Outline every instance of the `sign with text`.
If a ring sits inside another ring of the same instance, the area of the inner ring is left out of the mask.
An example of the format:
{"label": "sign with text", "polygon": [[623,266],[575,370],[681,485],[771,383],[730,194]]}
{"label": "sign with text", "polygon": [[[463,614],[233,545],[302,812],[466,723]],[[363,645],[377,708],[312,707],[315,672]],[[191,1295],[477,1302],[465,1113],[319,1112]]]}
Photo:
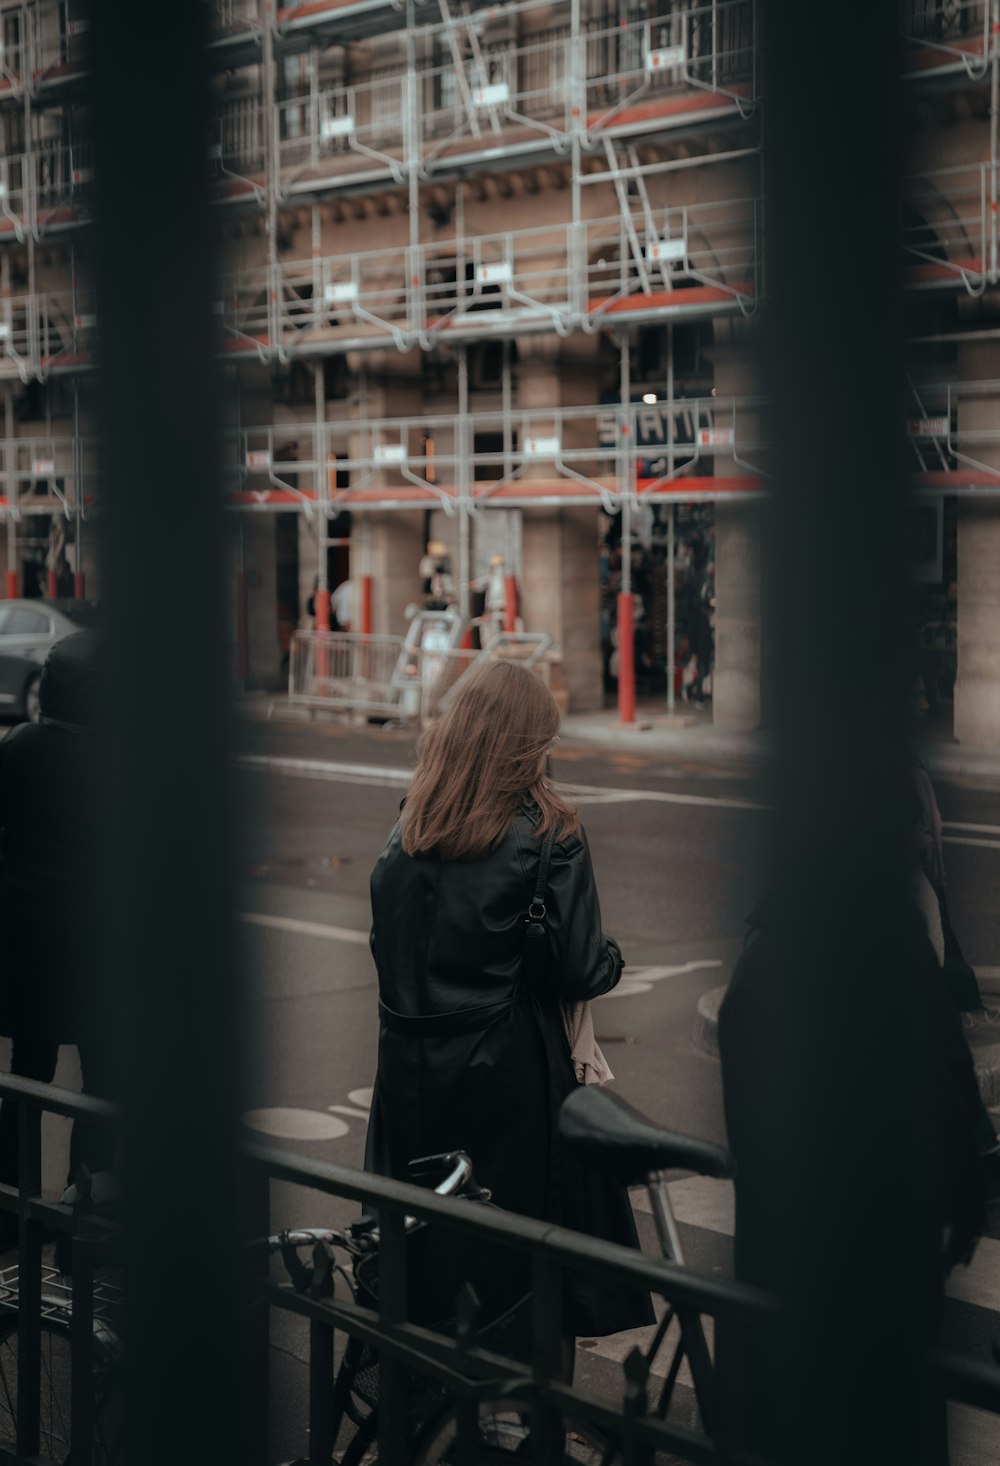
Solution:
{"label": "sign with text", "polygon": [[653,49],[646,54],[646,70],[652,73],[684,65],[686,58],[685,48],[682,44],[673,46]]}
{"label": "sign with text", "polygon": [[512,278],[512,270],[510,264],[507,260],[479,265],[476,269],[476,282],[480,284],[490,284],[509,283]]}
{"label": "sign with text", "polygon": [[949,421],[947,417],[938,416],[936,417],[926,417],[908,420],[907,427],[908,436],[915,438],[932,438],[947,437],[949,430]]}
{"label": "sign with text", "polygon": [[504,104],[509,100],[509,87],[505,81],[474,88],[472,94],[474,105],[478,107],[486,107]]}
{"label": "sign with text", "polygon": [[684,260],[686,253],[686,240],[682,238],[653,241],[647,245],[647,261],[654,263],[662,263],[671,261]]}
{"label": "sign with text", "polygon": [[321,125],[321,138],[329,140],[352,135],[356,129],[354,116],[350,115],[323,118]]}
{"label": "sign with text", "polygon": [[399,443],[375,444],[374,453],[374,460],[377,465],[398,465],[406,462],[408,456],[406,446]]}
{"label": "sign with text", "polygon": [[699,430],[698,437],[698,443],[700,447],[733,447],[735,440],[735,434],[732,428],[704,428]]}
{"label": "sign with text", "polygon": [[45,478],[53,476],[55,472],[55,463],[53,459],[48,458],[34,460],[32,466],[32,472],[34,477],[39,478]]}
{"label": "sign with text", "polygon": [[543,437],[526,437],[524,451],[526,457],[531,459],[546,458],[557,458],[561,452],[561,440],[559,436],[547,436]]}
{"label": "sign with text", "polygon": [[271,450],[265,449],[259,450],[249,450],[246,454],[246,468],[253,470],[270,470],[272,462]]}

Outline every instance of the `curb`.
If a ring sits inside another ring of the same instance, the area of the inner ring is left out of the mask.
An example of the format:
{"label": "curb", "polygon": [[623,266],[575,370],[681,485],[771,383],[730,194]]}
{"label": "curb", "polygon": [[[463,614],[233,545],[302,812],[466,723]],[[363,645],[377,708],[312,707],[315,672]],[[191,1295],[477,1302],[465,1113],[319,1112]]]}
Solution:
{"label": "curb", "polygon": [[[718,1015],[726,990],[726,985],[707,990],[698,1000],[691,1036],[693,1043],[704,1053],[715,1058],[719,1058],[718,1033]],[[972,1047],[976,1076],[983,1101],[988,1108],[1000,1105],[1000,1043]]]}

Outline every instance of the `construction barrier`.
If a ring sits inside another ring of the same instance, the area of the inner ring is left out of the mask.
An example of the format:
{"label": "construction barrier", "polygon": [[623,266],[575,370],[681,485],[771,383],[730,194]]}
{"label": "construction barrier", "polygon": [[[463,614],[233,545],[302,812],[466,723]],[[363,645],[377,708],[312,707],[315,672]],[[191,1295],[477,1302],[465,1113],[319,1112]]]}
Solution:
{"label": "construction barrier", "polygon": [[541,657],[554,643],[546,633],[499,634],[486,649],[411,645],[398,636],[306,631],[294,633],[289,653],[289,704],[378,717],[422,725],[441,715],[461,677],[474,665],[501,657],[515,658],[547,679],[548,665]]}

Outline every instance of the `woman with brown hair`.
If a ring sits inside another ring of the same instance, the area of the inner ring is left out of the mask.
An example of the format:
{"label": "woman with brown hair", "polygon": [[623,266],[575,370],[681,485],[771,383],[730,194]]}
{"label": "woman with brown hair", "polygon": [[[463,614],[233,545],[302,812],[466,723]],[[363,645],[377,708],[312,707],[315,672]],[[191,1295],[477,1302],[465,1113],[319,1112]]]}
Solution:
{"label": "woman with brown hair", "polygon": [[[546,685],[520,664],[498,661],[467,677],[442,720],[424,734],[410,794],[371,875],[372,947],[378,971],[380,1024],[378,1070],[366,1151],[366,1169],[406,1180],[411,1159],[454,1150],[469,1152],[479,1185],[488,1188],[498,1206],[628,1245],[639,1246],[626,1190],[584,1174],[559,1150],[555,1121],[559,1105],[576,1084],[562,1006],[594,998],[616,986],[623,966],[619,946],[604,933],[589,851],[577,815],[551,787],[547,762],[559,728],[559,710]],[[575,1274],[564,1287],[563,1328],[565,1335],[602,1335],[653,1322],[648,1296]],[[472,1270],[487,1321],[526,1292],[523,1274],[492,1265]],[[543,959],[526,960],[526,916],[538,886],[541,853],[548,832],[555,836],[544,894]]]}

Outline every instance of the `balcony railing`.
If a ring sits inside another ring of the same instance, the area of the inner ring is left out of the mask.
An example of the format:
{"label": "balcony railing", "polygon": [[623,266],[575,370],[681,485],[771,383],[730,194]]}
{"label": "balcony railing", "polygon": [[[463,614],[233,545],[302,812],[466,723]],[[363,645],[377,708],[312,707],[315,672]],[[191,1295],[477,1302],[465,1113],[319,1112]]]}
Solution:
{"label": "balcony railing", "polygon": [[621,216],[440,242],[304,260],[228,275],[222,283],[220,310],[229,353],[287,358],[391,343],[404,350],[445,339],[455,340],[542,330],[594,332],[610,320],[680,319],[755,310],[759,292],[760,201],[751,198],[652,210]]}

